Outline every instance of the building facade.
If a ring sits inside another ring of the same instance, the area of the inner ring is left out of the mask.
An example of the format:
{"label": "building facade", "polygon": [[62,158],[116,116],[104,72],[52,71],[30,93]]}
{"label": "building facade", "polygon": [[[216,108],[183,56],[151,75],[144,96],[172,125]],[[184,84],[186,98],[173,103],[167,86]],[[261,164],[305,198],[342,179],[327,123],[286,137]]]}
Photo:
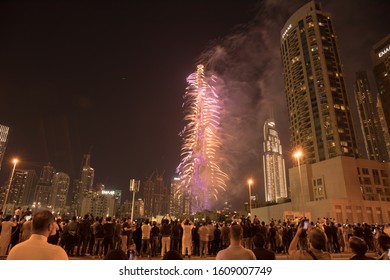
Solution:
{"label": "building facade", "polygon": [[21,206],[26,206],[31,207],[34,191],[34,187],[36,186],[37,178],[36,172],[33,170],[22,170],[16,169],[13,178],[11,185],[10,192],[10,198],[8,202],[14,204],[16,207]]}
{"label": "building facade", "polygon": [[386,149],[388,160],[390,157],[390,109],[389,111],[390,105],[390,34],[389,34],[379,42],[375,44],[371,52],[371,56],[373,65],[374,75],[378,91],[378,111],[380,119],[380,123],[382,127],[382,131],[385,142]]}
{"label": "building facade", "polygon": [[334,27],[330,15],[322,11],[319,4],[313,1],[303,6],[290,17],[281,31],[281,53],[284,72],[285,91],[287,100],[291,137],[290,141],[292,149],[301,148],[303,153],[302,162],[307,163],[313,163],[342,155],[354,157],[357,155],[357,146],[348,97],[345,86],[342,66],[339,55]]}
{"label": "building facade", "polygon": [[99,192],[89,191],[85,193],[81,204],[81,208],[80,215],[82,216],[86,214],[93,214],[94,217],[111,217],[115,216],[116,209],[117,205],[116,204],[116,200],[115,191],[104,190]]}
{"label": "building facade", "polygon": [[91,155],[88,154],[84,155],[83,160],[81,171],[81,191],[89,191],[93,190],[94,176],[94,170],[90,165],[90,156]]}
{"label": "building facade", "polygon": [[[134,216],[133,218],[134,220],[145,217],[144,216],[144,203],[142,199],[138,199],[134,201]],[[125,200],[124,203],[121,204],[121,209],[120,214],[121,212],[121,218],[129,218],[131,217],[132,205],[132,201],[130,200]]]}
{"label": "building facade", "polygon": [[287,198],[288,196],[286,180],[285,165],[282,153],[282,148],[278,134],[278,133],[275,127],[275,122],[273,118],[270,118],[265,121],[264,125],[263,160],[264,177],[265,195],[266,202],[278,202],[282,198]]}
{"label": "building facade", "polygon": [[53,178],[55,174],[55,170],[53,166],[52,167],[50,163],[49,164],[43,167],[42,171],[37,184],[36,188],[33,202],[43,208],[48,208],[49,205],[51,209],[51,198],[53,194]]}
{"label": "building facade", "polygon": [[174,217],[182,217],[187,215],[190,214],[190,198],[187,191],[182,191],[182,186],[180,182],[180,178],[176,177],[175,177],[171,180],[170,191],[169,212],[170,215]]}
{"label": "building facade", "polygon": [[1,169],[3,160],[7,144],[8,135],[9,131],[9,127],[0,124],[0,171]]}
{"label": "building facade", "polygon": [[154,174],[152,176],[146,179],[143,185],[144,205],[145,215],[149,217],[154,217],[158,215],[165,215],[169,213],[170,192],[168,187],[165,183],[162,175]]}
{"label": "building facade", "polygon": [[68,193],[70,184],[70,178],[68,174],[61,172],[59,172],[54,175],[52,185],[53,190],[52,195],[50,199],[50,205],[51,205],[54,212],[58,214],[64,213],[67,200]]}
{"label": "building facade", "polygon": [[[283,219],[286,212],[291,211],[299,213],[304,211],[306,216],[311,216],[312,220],[325,217],[329,218],[333,218],[340,223],[362,223],[364,222],[372,224],[377,223],[381,224],[390,222],[390,163],[382,163],[374,160],[362,159],[357,159],[350,157],[340,156],[322,162],[311,164],[304,164],[300,166],[301,172],[301,179],[299,173],[299,167],[290,168],[289,173],[291,192],[291,202],[289,203],[267,207],[253,209],[253,214],[257,214],[259,217],[279,219]],[[302,183],[303,196],[300,191]]]}
{"label": "building facade", "polygon": [[387,153],[384,148],[384,141],[378,117],[377,116],[375,103],[373,99],[372,93],[366,72],[357,72],[355,81],[354,88],[356,103],[358,107],[358,112],[360,123],[362,133],[364,142],[365,150],[368,159],[380,161],[388,161]]}

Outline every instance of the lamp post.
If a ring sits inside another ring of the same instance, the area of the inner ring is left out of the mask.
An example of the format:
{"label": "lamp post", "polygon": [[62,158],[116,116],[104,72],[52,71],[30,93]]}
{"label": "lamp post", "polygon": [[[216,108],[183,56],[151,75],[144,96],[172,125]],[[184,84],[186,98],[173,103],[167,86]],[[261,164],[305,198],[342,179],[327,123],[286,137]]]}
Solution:
{"label": "lamp post", "polygon": [[302,179],[301,172],[300,159],[303,155],[302,151],[301,150],[297,150],[294,154],[293,156],[297,159],[298,169],[299,176],[300,188],[301,197],[302,217],[303,219],[305,216],[304,196],[303,192]]}
{"label": "lamp post", "polygon": [[14,165],[12,170],[9,182],[7,189],[6,194],[3,205],[3,215],[5,215],[6,211],[6,206],[8,198],[8,197],[10,190],[13,178],[16,166],[18,162],[18,159],[14,159],[13,161]]}
{"label": "lamp post", "polygon": [[135,200],[135,193],[139,191],[140,187],[140,180],[130,179],[130,191],[133,192],[132,203],[131,216],[131,220],[133,223]]}
{"label": "lamp post", "polygon": [[252,211],[251,196],[251,185],[253,184],[253,180],[252,179],[248,179],[249,196],[249,216],[251,221]]}

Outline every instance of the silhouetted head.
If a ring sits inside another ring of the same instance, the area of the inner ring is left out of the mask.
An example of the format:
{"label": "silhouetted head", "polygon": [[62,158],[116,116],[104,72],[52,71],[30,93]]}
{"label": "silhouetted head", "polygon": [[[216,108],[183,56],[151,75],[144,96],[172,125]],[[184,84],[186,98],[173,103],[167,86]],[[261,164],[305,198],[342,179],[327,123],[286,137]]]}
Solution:
{"label": "silhouetted head", "polygon": [[310,243],[314,249],[321,250],[325,250],[326,246],[326,239],[325,235],[323,231],[317,228],[311,229],[309,237]]}
{"label": "silhouetted head", "polygon": [[232,240],[234,240],[238,241],[242,239],[243,234],[243,230],[241,226],[242,225],[237,224],[236,225],[232,225],[230,228],[230,235]]}
{"label": "silhouetted head", "polygon": [[163,255],[163,260],[183,260],[183,259],[182,255],[178,252],[174,250],[169,250],[171,251],[166,252],[164,256]]}
{"label": "silhouetted head", "polygon": [[120,249],[115,249],[108,252],[104,259],[107,260],[127,260],[128,258],[125,252]]}
{"label": "silhouetted head", "polygon": [[351,247],[352,252],[358,255],[365,255],[368,249],[367,244],[363,239],[355,236],[352,236],[349,241],[350,249]]}

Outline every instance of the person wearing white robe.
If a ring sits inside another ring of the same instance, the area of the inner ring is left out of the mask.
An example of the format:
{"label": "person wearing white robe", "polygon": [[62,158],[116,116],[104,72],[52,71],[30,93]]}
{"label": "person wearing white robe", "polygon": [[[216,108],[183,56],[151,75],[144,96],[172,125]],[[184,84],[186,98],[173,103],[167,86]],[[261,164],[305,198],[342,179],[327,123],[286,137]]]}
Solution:
{"label": "person wearing white robe", "polygon": [[182,252],[183,258],[186,254],[186,250],[189,258],[191,257],[192,247],[192,230],[194,226],[194,224],[189,220],[187,219],[182,222],[183,233],[182,240]]}

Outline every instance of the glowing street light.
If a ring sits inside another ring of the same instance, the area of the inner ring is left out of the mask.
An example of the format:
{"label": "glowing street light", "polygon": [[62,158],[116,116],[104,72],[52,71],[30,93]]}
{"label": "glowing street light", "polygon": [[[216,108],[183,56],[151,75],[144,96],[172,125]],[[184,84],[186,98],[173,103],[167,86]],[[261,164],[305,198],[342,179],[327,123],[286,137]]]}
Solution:
{"label": "glowing street light", "polygon": [[14,158],[16,159],[13,159],[14,166],[13,167],[10,178],[9,183],[7,189],[6,195],[4,200],[3,209],[2,207],[3,211],[3,215],[7,214],[6,213],[6,206],[8,198],[8,197],[10,190],[13,178],[16,166],[18,162],[18,159]]}
{"label": "glowing street light", "polygon": [[131,221],[133,222],[134,215],[135,197],[135,193],[140,191],[140,180],[130,179],[130,191],[133,192],[132,204],[131,215]]}
{"label": "glowing street light", "polygon": [[297,150],[293,155],[297,160],[298,169],[300,185],[301,200],[302,214],[302,218],[306,217],[305,216],[304,196],[303,192],[302,179],[301,173],[300,160],[303,155],[303,154],[301,150]]}
{"label": "glowing street light", "polygon": [[251,220],[252,212],[251,197],[251,186],[253,183],[253,181],[251,177],[250,179],[248,179],[249,196],[249,216]]}

